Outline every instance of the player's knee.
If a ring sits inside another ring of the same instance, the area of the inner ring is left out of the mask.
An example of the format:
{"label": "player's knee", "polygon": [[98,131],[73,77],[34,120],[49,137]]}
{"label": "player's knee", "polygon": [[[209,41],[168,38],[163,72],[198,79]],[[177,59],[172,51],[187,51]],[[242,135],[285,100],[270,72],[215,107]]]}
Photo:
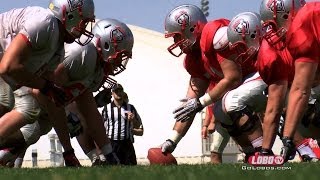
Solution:
{"label": "player's knee", "polygon": [[25,145],[30,145],[36,143],[39,139],[41,135],[41,133],[40,126],[38,122],[34,122],[36,123],[28,124],[26,125],[21,128],[20,129],[21,135],[22,133],[23,140],[21,139],[22,142],[24,139]]}
{"label": "player's knee", "polygon": [[[223,123],[221,123],[222,126],[227,129],[228,133],[233,137],[237,137],[244,133],[248,133],[254,131],[259,122],[259,117],[247,108],[244,109],[240,111],[232,112],[228,113],[233,122],[232,125],[228,125]],[[248,116],[247,117],[244,121],[243,118],[244,116]],[[241,123],[239,123],[239,120],[242,119]]]}

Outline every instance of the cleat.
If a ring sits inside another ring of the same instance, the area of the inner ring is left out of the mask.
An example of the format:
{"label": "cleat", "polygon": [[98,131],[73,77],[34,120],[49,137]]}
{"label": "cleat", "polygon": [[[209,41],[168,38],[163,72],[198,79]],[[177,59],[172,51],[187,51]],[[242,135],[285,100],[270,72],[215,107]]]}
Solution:
{"label": "cleat", "polygon": [[102,166],[102,161],[98,158],[94,158],[92,162],[92,167],[97,166]]}
{"label": "cleat", "polygon": [[82,167],[79,161],[76,156],[75,157],[74,151],[72,148],[71,150],[63,152],[63,157],[65,161],[65,166],[70,167]]}
{"label": "cleat", "polygon": [[295,146],[292,140],[288,137],[283,137],[282,141],[284,146],[282,148],[280,154],[283,158],[285,163],[286,162],[289,160],[293,160],[296,154],[296,151]]}
{"label": "cleat", "polygon": [[314,157],[310,157],[309,155],[302,155],[301,157],[301,161],[304,162],[318,162],[319,160],[318,159]]}

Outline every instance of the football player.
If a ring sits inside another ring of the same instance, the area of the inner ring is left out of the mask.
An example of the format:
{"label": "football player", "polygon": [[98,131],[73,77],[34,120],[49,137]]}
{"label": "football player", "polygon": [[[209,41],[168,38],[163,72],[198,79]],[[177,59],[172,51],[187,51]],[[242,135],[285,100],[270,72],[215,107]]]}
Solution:
{"label": "football player", "polygon": [[292,21],[287,33],[286,40],[287,47],[293,59],[295,73],[289,94],[288,104],[283,135],[283,139],[284,147],[282,152],[285,159],[288,159],[295,147],[292,141],[298,124],[301,120],[305,112],[310,95],[311,88],[319,84],[316,77],[318,77],[317,69],[319,61],[319,39],[318,34],[319,30],[319,26],[316,20],[319,16],[320,12],[320,2],[308,2],[297,13]]}
{"label": "football player", "polygon": [[[64,82],[63,88],[69,96],[65,104],[68,105],[66,109],[71,112],[68,117],[69,122],[70,122],[70,114],[75,114],[82,121],[83,127],[83,133],[80,135],[92,140],[94,141],[86,142],[79,142],[86,154],[95,154],[95,147],[82,145],[86,143],[91,144],[96,143],[103,153],[110,160],[116,160],[111,152],[112,149],[106,136],[102,118],[97,109],[96,103],[93,97],[92,92],[102,88],[104,93],[108,91],[104,84],[105,82],[111,86],[115,81],[108,76],[111,75],[116,75],[123,71],[128,61],[131,57],[133,44],[133,36],[131,30],[123,23],[114,19],[104,19],[97,22],[93,28],[94,39],[87,45],[82,47],[75,43],[65,46],[66,54],[64,61],[60,64],[59,68],[64,69],[63,72],[67,72],[64,79],[68,79],[68,82]],[[36,126],[36,128],[28,132],[39,138],[42,134],[39,134],[39,127],[41,130],[41,126]],[[45,99],[37,96],[42,101],[42,105],[47,108],[46,103],[51,103]],[[56,107],[52,102],[50,108],[61,109],[61,107]],[[57,114],[50,114],[50,116],[45,118],[55,117]],[[61,118],[66,118],[64,112]],[[71,123],[75,126],[78,126],[77,123]],[[43,111],[47,110],[44,107]],[[111,163],[118,163],[116,162],[108,162]]]}
{"label": "football player", "polygon": [[52,128],[52,124],[48,118],[48,114],[43,111],[41,111],[38,120],[31,124],[27,124],[19,129],[19,130],[13,133],[6,137],[0,145],[0,164],[1,166],[5,166],[9,163],[10,164],[15,161],[17,157],[23,158],[25,152],[29,146],[35,143],[39,140],[41,136],[47,134]]}
{"label": "football player", "polygon": [[[94,36],[91,42],[85,46],[81,46],[76,43],[68,44],[64,47],[66,52],[64,61],[58,67],[55,71],[55,81],[61,80],[59,84],[66,94],[64,105],[68,105],[67,110],[76,114],[82,122],[84,135],[85,134],[92,140],[91,144],[96,143],[99,148],[107,159],[108,163],[113,164],[118,163],[117,158],[112,152],[112,148],[109,140],[106,135],[102,117],[99,112],[94,98],[92,92],[96,91],[107,83],[111,87],[117,82],[108,76],[115,76],[125,70],[125,67],[132,55],[133,41],[133,34],[127,25],[115,19],[104,19],[97,22],[92,29]],[[42,97],[41,94],[37,94],[40,103],[48,112],[51,118],[57,119],[58,118],[64,119],[65,130],[67,121],[64,108],[55,106],[55,104]],[[83,148],[86,154],[90,153],[91,149]],[[64,133],[68,133],[67,129]]]}
{"label": "football player", "polygon": [[[49,4],[49,9],[45,9],[40,7],[29,7],[18,9],[14,9],[4,13],[0,14],[1,27],[0,30],[0,55],[1,59],[0,64],[0,89],[1,94],[0,105],[1,116],[0,121],[0,141],[26,124],[34,122],[39,114],[40,108],[36,100],[30,94],[32,88],[40,89],[41,93],[58,103],[63,97],[63,92],[47,79],[50,71],[54,69],[61,61],[64,55],[64,42],[71,43],[75,41],[82,45],[88,42],[93,36],[91,32],[85,29],[87,24],[94,21],[94,4],[92,0],[51,0]],[[61,136],[61,141],[66,151],[72,150],[70,142]],[[81,35],[87,37],[85,42],[79,40]]]}
{"label": "football player", "polygon": [[[274,155],[271,149],[276,136],[276,131],[279,124],[280,117],[283,111],[286,100],[286,95],[287,89],[292,80],[294,72],[292,58],[286,47],[285,40],[286,32],[290,25],[290,22],[300,8],[304,6],[305,1],[297,0],[294,1],[290,0],[275,1],[277,0],[263,0],[260,7],[260,12],[263,22],[263,26],[266,30],[266,32],[263,36],[256,65],[259,72],[264,81],[268,84],[268,100],[263,122],[263,131],[264,135],[262,148],[260,152],[261,155]],[[303,138],[297,130],[294,136],[294,143],[303,161],[311,161],[317,159],[309,146],[305,143]],[[290,158],[293,159],[295,152],[294,150]],[[287,138],[282,141],[286,142]],[[286,11],[281,10],[286,8]]]}
{"label": "football player", "polygon": [[[255,69],[254,64],[256,60],[259,47],[261,28],[261,19],[259,14],[252,12],[244,12],[235,16],[229,24],[226,31],[229,44],[229,49],[236,52],[236,56],[232,59],[242,68],[243,76],[243,81],[239,86],[225,94],[220,102],[215,104],[215,114],[218,119],[221,119],[221,125],[226,128],[232,138],[233,137],[241,146],[241,141],[244,139],[248,139],[253,147],[255,151],[260,150],[262,143],[262,130],[260,116],[264,112],[267,99],[264,92],[267,86]],[[253,72],[246,74],[245,72],[249,69],[254,68]],[[249,153],[245,153],[247,155],[245,161],[248,157]],[[245,152],[246,150],[242,148],[242,151]],[[228,117],[221,118],[226,115]],[[222,117],[218,118],[221,114]]]}

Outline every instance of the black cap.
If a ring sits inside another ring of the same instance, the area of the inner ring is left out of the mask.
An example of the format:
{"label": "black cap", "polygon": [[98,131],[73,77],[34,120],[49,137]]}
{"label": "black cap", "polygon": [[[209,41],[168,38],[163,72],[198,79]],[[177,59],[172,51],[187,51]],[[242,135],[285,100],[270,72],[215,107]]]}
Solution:
{"label": "black cap", "polygon": [[113,86],[111,90],[113,91],[111,92],[113,92],[118,89],[122,89],[123,91],[123,88],[121,84],[115,84],[117,85]]}

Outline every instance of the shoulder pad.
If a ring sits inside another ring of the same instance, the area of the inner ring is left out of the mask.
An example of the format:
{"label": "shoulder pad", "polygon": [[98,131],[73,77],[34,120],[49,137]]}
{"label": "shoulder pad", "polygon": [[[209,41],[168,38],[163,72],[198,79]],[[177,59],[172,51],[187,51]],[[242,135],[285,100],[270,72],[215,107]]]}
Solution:
{"label": "shoulder pad", "polygon": [[226,19],[219,19],[207,23],[204,28],[202,32],[200,43],[200,48],[201,46],[202,51],[206,53],[211,51],[214,49],[213,44],[213,40],[216,33],[218,29],[219,29],[228,25],[230,21]]}
{"label": "shoulder pad", "polygon": [[213,41],[213,46],[215,50],[221,50],[223,49],[228,45],[229,41],[227,35],[227,26],[226,26],[219,28],[215,34]]}

